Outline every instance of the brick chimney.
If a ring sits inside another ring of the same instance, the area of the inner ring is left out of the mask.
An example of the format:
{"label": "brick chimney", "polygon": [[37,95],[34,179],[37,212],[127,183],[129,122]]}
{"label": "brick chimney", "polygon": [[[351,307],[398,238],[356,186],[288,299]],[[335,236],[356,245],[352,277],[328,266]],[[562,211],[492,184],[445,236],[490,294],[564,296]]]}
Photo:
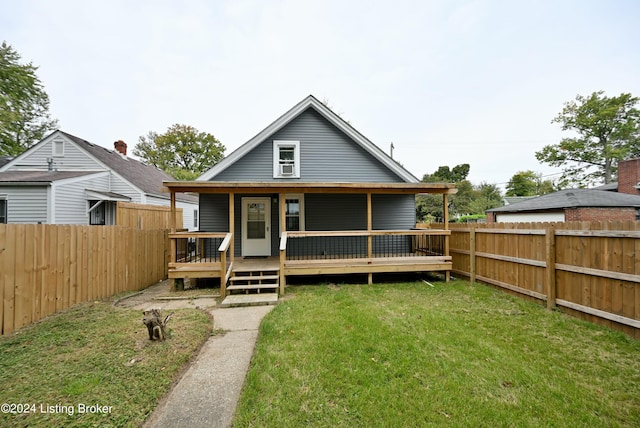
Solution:
{"label": "brick chimney", "polygon": [[635,195],[640,195],[640,158],[618,162],[618,192]]}
{"label": "brick chimney", "polygon": [[124,141],[120,140],[114,142],[114,146],[115,150],[119,152],[121,154],[126,157],[127,153],[127,145]]}

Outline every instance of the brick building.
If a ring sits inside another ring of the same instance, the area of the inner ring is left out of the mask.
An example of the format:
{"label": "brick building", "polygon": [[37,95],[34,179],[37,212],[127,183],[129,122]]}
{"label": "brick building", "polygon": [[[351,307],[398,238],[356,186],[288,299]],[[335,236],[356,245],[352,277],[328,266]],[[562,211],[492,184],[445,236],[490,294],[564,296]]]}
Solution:
{"label": "brick building", "polygon": [[487,223],[500,222],[546,222],[569,221],[607,221],[614,220],[629,221],[640,220],[640,158],[618,162],[618,182],[592,189],[567,189],[487,211]]}

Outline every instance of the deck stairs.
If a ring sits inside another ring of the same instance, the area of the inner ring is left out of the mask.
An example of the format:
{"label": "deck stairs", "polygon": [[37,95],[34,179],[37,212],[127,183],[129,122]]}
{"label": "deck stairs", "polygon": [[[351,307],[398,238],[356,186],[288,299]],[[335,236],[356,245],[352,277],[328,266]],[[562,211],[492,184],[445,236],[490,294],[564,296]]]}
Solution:
{"label": "deck stairs", "polygon": [[232,269],[228,284],[226,288],[227,294],[221,305],[224,307],[241,306],[272,305],[276,304],[278,299],[279,279],[279,267],[273,267],[263,266],[261,267],[239,266]]}

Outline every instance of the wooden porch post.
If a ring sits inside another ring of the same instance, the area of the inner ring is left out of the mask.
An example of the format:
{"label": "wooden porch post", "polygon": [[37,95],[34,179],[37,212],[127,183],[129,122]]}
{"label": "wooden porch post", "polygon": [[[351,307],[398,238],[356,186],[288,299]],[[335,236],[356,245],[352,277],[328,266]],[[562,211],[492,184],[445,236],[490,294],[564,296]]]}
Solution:
{"label": "wooden porch post", "polygon": [[171,189],[170,196],[171,218],[170,217],[171,225],[171,232],[174,233],[176,232],[176,196],[175,192]]}
{"label": "wooden porch post", "polygon": [[[367,237],[367,244],[368,258],[373,258],[372,249],[372,234],[371,236],[372,228],[372,196],[371,191],[367,191],[367,230],[369,233]],[[372,275],[372,271],[368,275],[368,284],[373,284]]]}
{"label": "wooden porch post", "polygon": [[[449,221],[448,204],[448,194],[444,193],[443,196],[443,214],[444,230],[449,230],[449,224],[448,226]],[[445,256],[449,256],[450,251],[449,246],[449,235],[445,235],[445,249],[444,247]],[[445,281],[448,282],[450,281],[450,272],[448,269],[445,273]]]}
{"label": "wooden porch post", "polygon": [[[170,217],[170,223],[171,233],[176,233],[176,197],[175,192],[171,189],[170,196],[170,206],[171,210]],[[174,264],[177,260],[177,243],[176,239],[169,239],[170,243],[170,262]],[[175,290],[184,290],[184,278],[175,278],[173,286]]]}
{"label": "wooden porch post", "polygon": [[229,192],[229,231],[232,235],[230,245],[230,261],[233,262],[235,257],[235,247],[234,243],[235,239],[235,196],[233,192]]}
{"label": "wooden porch post", "polygon": [[[286,230],[286,201],[284,193],[279,193],[279,204],[280,226],[280,233],[281,243],[282,245],[282,237]],[[281,245],[280,245],[279,258],[279,265],[280,269],[279,276],[279,287],[280,295],[284,295],[285,283],[286,279],[284,273],[284,265],[286,254]]]}

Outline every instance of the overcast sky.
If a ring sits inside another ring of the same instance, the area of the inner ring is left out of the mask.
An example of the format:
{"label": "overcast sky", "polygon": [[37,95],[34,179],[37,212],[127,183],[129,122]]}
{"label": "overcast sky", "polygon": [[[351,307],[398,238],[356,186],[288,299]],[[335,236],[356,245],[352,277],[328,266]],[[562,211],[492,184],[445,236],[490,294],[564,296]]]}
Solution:
{"label": "overcast sky", "polygon": [[640,97],[640,0],[519,1],[515,0],[440,1],[258,0],[217,1],[213,0],[176,1],[0,0],[0,40],[6,40],[28,61],[34,62],[51,100],[51,112],[64,131],[111,149],[115,140],[125,139],[131,152],[139,137],[153,130],[161,133],[174,123],[188,124],[214,135],[226,146],[228,155],[309,94],[328,102],[330,107],[386,152],[393,141],[395,158],[419,178],[443,165],[471,164],[471,182],[505,183],[518,171],[529,170],[548,175],[559,171],[538,163],[533,154],[547,144],[557,143],[565,134],[552,121],[568,100],[600,90],[613,97],[625,91]]}

